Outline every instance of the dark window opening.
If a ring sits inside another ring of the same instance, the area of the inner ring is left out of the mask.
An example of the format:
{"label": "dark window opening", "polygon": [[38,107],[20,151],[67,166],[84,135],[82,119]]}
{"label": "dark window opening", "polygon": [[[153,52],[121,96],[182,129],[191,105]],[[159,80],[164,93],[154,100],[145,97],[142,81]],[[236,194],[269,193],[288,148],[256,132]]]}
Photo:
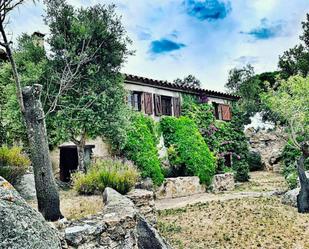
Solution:
{"label": "dark window opening", "polygon": [[221,112],[220,107],[219,109],[220,105],[217,103],[213,102],[212,105],[213,103],[214,111],[214,115],[217,120],[221,120],[222,119]]}
{"label": "dark window opening", "polygon": [[161,96],[162,111],[162,115],[171,116],[172,114],[172,98],[170,97],[165,96]]}
{"label": "dark window opening", "polygon": [[225,156],[224,154],[224,159],[225,163],[224,163],[226,167],[232,167],[232,155],[230,154],[226,154]]}
{"label": "dark window opening", "polygon": [[133,91],[135,92],[129,92],[128,99],[128,104],[133,110],[137,111],[141,111],[141,97],[142,93],[141,92],[137,92]]}
{"label": "dark window opening", "polygon": [[[60,146],[60,161],[59,165],[60,169],[60,180],[64,182],[69,182],[71,179],[71,173],[76,171],[78,166],[78,160],[77,147],[74,145],[63,145],[65,146]],[[85,162],[86,168],[90,163],[91,161],[92,149],[96,146],[92,145],[86,145],[85,148]]]}

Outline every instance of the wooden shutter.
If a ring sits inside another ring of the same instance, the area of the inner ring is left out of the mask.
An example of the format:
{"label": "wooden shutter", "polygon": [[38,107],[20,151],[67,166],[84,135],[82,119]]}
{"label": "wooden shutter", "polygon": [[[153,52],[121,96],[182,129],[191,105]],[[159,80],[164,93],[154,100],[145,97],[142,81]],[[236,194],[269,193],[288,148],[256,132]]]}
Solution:
{"label": "wooden shutter", "polygon": [[146,93],[145,91],[144,96],[144,106],[145,112],[146,114],[150,114],[150,116],[153,112],[153,107],[152,94],[150,93]]}
{"label": "wooden shutter", "polygon": [[155,115],[157,116],[161,116],[162,114],[162,109],[161,100],[161,96],[156,94],[154,94],[154,103],[155,107],[154,105]]}
{"label": "wooden shutter", "polygon": [[175,98],[177,97],[173,98],[173,107],[174,115],[175,117],[179,117],[181,112],[181,111],[180,107],[181,109],[180,102],[180,98]]}
{"label": "wooden shutter", "polygon": [[225,105],[221,104],[220,107],[221,107],[222,119],[222,120],[229,121],[231,120],[231,109],[229,105]]}

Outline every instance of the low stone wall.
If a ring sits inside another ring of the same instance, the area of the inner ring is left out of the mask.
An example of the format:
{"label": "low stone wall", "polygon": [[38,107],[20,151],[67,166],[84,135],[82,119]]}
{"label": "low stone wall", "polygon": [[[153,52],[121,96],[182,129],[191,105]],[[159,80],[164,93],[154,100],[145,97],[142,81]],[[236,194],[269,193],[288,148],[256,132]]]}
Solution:
{"label": "low stone wall", "polygon": [[106,188],[103,195],[103,200],[105,204],[103,212],[97,215],[89,217],[85,219],[78,220],[67,224],[61,228],[63,236],[68,246],[67,248],[88,249],[92,249],[96,248],[107,249],[113,248],[118,249],[146,249],[150,248],[155,249],[168,249],[172,248],[168,244],[148,222],[144,219],[143,215],[140,215],[138,210],[130,199],[122,195],[110,188]]}
{"label": "low stone wall", "polygon": [[157,199],[173,198],[182,197],[188,196],[205,192],[206,190],[205,186],[200,184],[199,178],[195,176],[193,177],[182,177],[170,178],[166,178],[164,182],[159,188],[156,192],[155,195]]}
{"label": "low stone wall", "polygon": [[226,173],[224,174],[218,174],[214,176],[212,184],[212,191],[216,193],[217,192],[227,191],[231,191],[235,189],[234,173]]}
{"label": "low stone wall", "polygon": [[138,210],[145,218],[150,224],[155,225],[157,222],[156,211],[155,207],[154,194],[152,191],[149,191],[141,189],[134,189],[127,194],[127,197],[134,203]]}

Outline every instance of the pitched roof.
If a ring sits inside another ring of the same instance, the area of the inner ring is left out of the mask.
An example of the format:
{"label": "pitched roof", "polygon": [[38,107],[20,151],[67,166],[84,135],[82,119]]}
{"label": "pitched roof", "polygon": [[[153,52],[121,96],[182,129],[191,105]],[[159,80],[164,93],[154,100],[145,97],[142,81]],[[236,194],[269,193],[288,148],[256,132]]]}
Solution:
{"label": "pitched roof", "polygon": [[210,97],[218,97],[231,100],[238,100],[242,97],[239,96],[227,93],[210,90],[192,86],[179,85],[175,83],[172,83],[167,81],[157,80],[145,77],[138,76],[129,74],[124,74],[125,78],[125,82],[129,83],[133,83],[142,85],[151,86],[164,89],[170,89],[176,91],[198,95],[204,94]]}

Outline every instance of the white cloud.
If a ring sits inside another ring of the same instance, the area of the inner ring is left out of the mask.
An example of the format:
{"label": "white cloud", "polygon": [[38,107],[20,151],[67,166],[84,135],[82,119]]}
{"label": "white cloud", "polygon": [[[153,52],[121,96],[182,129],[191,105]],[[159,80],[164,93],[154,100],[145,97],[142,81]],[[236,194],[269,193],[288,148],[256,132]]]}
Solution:
{"label": "white cloud", "polygon": [[[151,1],[137,0],[107,0],[103,3],[110,3],[115,2],[118,7],[117,12],[122,15],[123,22],[133,43],[132,47],[136,52],[135,56],[130,57],[123,70],[129,73],[166,80],[172,80],[178,77],[182,77],[188,74],[193,74],[202,80],[204,86],[216,90],[224,90],[224,85],[227,79],[228,72],[232,67],[239,66],[248,62],[253,62],[257,72],[276,70],[277,66],[278,56],[286,50],[299,42],[298,36],[301,32],[301,23],[309,9],[309,0],[244,0],[230,1],[232,10],[226,17],[217,21],[202,21],[188,15],[185,11],[181,0],[155,0]],[[44,32],[49,30],[44,26],[41,16],[42,10],[42,4],[37,6],[25,6],[20,8],[20,13],[15,13],[13,22],[11,27],[15,34],[40,30]],[[287,35],[270,39],[253,41],[246,35],[239,32],[251,30],[259,26],[262,18],[267,18],[272,24],[283,19],[285,23],[284,30]],[[160,55],[155,58],[148,53],[151,40],[159,40],[163,38],[168,38],[175,42],[187,45],[169,54]],[[77,7],[86,6],[103,2],[100,0],[68,0]],[[141,35],[141,31],[146,33]],[[140,39],[143,37],[148,39]]]}

